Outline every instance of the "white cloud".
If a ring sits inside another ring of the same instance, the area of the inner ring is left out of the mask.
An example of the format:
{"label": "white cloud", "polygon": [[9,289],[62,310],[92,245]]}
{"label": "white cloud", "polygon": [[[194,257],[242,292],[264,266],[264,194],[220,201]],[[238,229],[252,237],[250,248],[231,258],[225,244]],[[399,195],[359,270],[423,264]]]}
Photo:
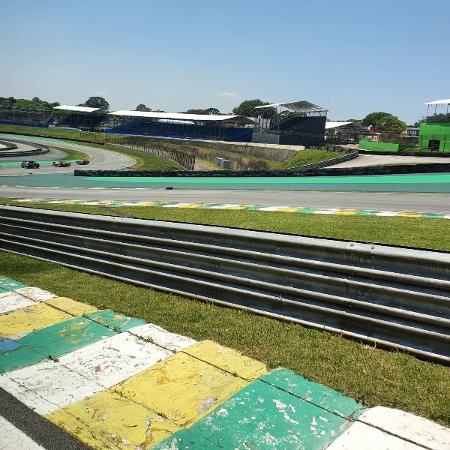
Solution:
{"label": "white cloud", "polygon": [[237,97],[237,94],[233,92],[225,91],[223,91],[216,94],[222,97],[228,98],[232,98]]}

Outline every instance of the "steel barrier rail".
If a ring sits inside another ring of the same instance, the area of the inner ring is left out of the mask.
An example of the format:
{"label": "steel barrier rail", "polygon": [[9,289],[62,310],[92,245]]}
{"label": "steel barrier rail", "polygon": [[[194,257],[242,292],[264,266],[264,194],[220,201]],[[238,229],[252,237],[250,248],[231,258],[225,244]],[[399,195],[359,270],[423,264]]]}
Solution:
{"label": "steel barrier rail", "polygon": [[0,249],[56,262],[74,268],[161,290],[167,291],[325,330],[388,347],[396,348],[446,364],[450,364],[450,254],[376,245],[198,225],[60,212],[16,207],[0,206]]}

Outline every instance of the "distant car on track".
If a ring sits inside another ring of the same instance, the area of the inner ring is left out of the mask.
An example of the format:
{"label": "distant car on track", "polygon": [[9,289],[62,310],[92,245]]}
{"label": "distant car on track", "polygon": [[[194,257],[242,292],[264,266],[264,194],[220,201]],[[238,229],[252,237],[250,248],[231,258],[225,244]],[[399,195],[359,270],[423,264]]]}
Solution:
{"label": "distant car on track", "polygon": [[79,165],[88,165],[90,161],[86,159],[81,159],[83,160],[78,160],[75,162]]}
{"label": "distant car on track", "polygon": [[54,161],[53,164],[54,167],[70,167],[71,165],[71,163],[66,161]]}
{"label": "distant car on track", "polygon": [[26,161],[22,161],[21,166],[22,168],[31,169],[36,169],[40,167],[40,164],[35,161],[31,161],[25,160]]}

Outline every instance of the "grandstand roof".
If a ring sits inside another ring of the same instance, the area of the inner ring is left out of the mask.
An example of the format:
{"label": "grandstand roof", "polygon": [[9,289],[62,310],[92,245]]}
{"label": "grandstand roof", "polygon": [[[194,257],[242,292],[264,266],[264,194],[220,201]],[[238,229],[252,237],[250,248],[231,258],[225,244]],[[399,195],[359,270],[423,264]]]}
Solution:
{"label": "grandstand roof", "polygon": [[325,123],[325,129],[330,129],[354,124],[353,122],[337,122],[329,121]]}
{"label": "grandstand roof", "polygon": [[152,118],[157,119],[164,119],[186,121],[223,121],[228,121],[236,119],[242,120],[251,123],[248,119],[242,116],[234,115],[213,115],[199,114],[177,113],[156,112],[150,111],[151,112],[136,111],[120,110],[108,114],[115,116],[130,117]]}
{"label": "grandstand roof", "polygon": [[69,111],[80,112],[91,113],[100,110],[100,108],[87,107],[83,106],[76,106],[63,105],[55,107],[52,109]]}
{"label": "grandstand roof", "polygon": [[450,99],[445,99],[443,100],[436,100],[429,102],[425,103],[425,105],[450,105]]}
{"label": "grandstand roof", "polygon": [[326,108],[321,107],[310,102],[305,100],[300,101],[289,102],[279,103],[274,103],[262,106],[256,107],[256,109],[261,109],[275,107],[284,107],[292,111],[308,113],[309,112],[327,112]]}

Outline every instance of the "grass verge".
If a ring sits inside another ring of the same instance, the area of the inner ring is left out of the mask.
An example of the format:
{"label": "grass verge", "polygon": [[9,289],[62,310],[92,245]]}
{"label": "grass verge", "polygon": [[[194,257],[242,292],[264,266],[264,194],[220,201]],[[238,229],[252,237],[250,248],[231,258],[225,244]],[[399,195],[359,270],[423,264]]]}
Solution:
{"label": "grass verge", "polygon": [[66,155],[62,160],[77,160],[86,159],[90,160],[91,158],[89,154],[85,153],[75,150],[69,149],[64,147],[60,147],[52,145],[48,145],[49,148],[52,149],[58,150],[63,152],[67,154]]}
{"label": "grass verge", "polygon": [[282,162],[275,162],[271,163],[271,169],[285,169],[294,167],[298,167],[309,164],[317,163],[322,161],[331,159],[339,157],[344,155],[344,152],[332,152],[324,150],[312,150],[307,149],[303,150],[300,150],[293,156],[287,160]]}
{"label": "grass verge", "polygon": [[381,405],[402,409],[448,425],[450,421],[450,404],[447,399],[450,388],[448,368],[432,363],[419,360],[412,356],[400,352],[383,350],[346,339],[340,336],[231,309],[223,308],[215,305],[135,286],[66,268],[58,265],[4,252],[0,252],[0,274],[101,308],[107,308],[157,324],[173,332],[189,336],[198,340],[210,339],[238,350],[249,356],[264,362],[271,368],[281,366],[286,367],[310,379],[331,387],[359,400],[367,407]]}
{"label": "grass verge", "polygon": [[147,219],[162,220],[229,227],[326,238],[357,241],[443,251],[450,251],[450,221],[445,219],[389,217],[377,217],[304,214],[288,212],[272,212],[232,210],[194,209],[187,208],[137,207],[130,206],[118,207],[47,204],[43,202],[21,203],[14,200],[3,198],[0,203],[12,205],[95,214],[117,215]]}

